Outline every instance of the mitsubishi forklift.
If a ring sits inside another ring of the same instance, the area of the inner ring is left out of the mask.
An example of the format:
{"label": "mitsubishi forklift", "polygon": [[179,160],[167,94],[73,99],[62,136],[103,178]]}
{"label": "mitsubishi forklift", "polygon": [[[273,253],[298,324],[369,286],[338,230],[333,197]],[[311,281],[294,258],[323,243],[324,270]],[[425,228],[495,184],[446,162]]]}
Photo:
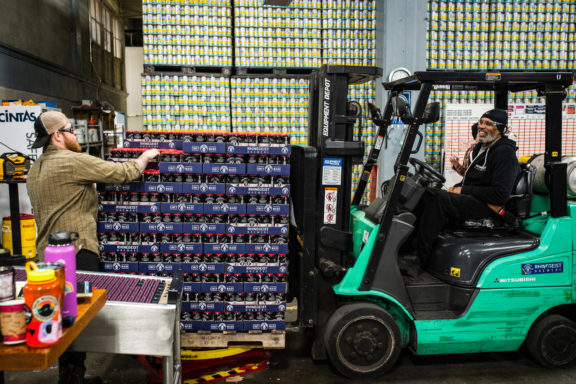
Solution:
{"label": "mitsubishi forklift", "polygon": [[[382,113],[373,104],[367,108],[377,128],[374,146],[367,157],[356,190],[352,198],[352,166],[363,161],[364,148],[359,136],[354,134],[354,123],[362,114],[362,104],[347,100],[348,86],[381,77],[380,68],[327,65],[311,76],[308,146],[293,146],[291,158],[291,295],[298,300],[298,325],[313,333],[312,358],[329,360],[342,375],[351,378],[369,378],[384,374],[394,366],[402,349],[407,347],[416,355],[427,355],[514,351],[524,345],[532,357],[544,367],[561,368],[576,362],[576,283],[574,267],[574,245],[576,241],[576,201],[567,198],[567,166],[562,160],[562,102],[573,79],[572,72],[476,72],[426,71],[383,85],[389,96]],[[438,121],[440,105],[427,102],[433,89],[460,91],[494,91],[494,108],[508,109],[508,94],[536,90],[546,105],[544,166],[548,193],[532,193],[535,166],[529,163],[521,164],[522,171],[506,209],[508,219],[496,215],[477,222],[446,229],[439,236],[428,264],[408,273],[398,265],[400,249],[414,229],[416,207],[427,188],[442,188],[445,178],[437,170],[414,156],[423,144],[425,124]],[[397,118],[407,125],[401,149],[393,166],[394,176],[382,184],[382,196],[366,206],[361,203],[371,172],[385,141],[388,128]],[[417,91],[413,109],[402,96],[404,91]]]}

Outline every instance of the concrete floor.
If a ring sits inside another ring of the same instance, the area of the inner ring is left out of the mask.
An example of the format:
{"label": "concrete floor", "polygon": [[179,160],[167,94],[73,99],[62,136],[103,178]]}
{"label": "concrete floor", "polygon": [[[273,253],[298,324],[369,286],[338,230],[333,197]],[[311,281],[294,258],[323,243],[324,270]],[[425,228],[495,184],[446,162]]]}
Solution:
{"label": "concrete floor", "polygon": [[[403,352],[395,368],[386,375],[376,380],[370,380],[370,383],[435,384],[490,384],[499,383],[546,384],[572,384],[576,382],[576,367],[562,370],[549,370],[541,367],[535,363],[522,351],[511,353],[495,353],[452,356],[415,357],[408,351]],[[346,384],[366,383],[368,381],[353,381],[344,378],[334,371],[327,362],[313,362],[309,356],[309,336],[290,332],[287,336],[287,346],[285,350],[273,351],[268,369],[232,379],[236,382],[244,382],[248,384],[279,384],[283,383]],[[122,355],[88,354],[88,375],[99,375],[108,384],[127,384],[146,383],[146,370],[135,356]],[[45,371],[35,371],[5,374],[5,382],[16,384],[44,384],[57,382],[57,365]]]}

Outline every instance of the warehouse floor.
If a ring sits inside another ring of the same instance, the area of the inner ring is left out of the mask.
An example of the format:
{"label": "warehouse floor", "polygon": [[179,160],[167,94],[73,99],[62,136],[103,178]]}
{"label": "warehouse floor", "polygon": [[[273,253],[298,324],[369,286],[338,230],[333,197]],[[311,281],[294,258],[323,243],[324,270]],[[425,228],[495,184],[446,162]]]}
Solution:
{"label": "warehouse floor", "polygon": [[[526,384],[535,383],[573,384],[576,380],[576,367],[562,370],[549,370],[541,367],[535,363],[522,351],[511,353],[495,353],[453,356],[415,357],[408,351],[404,352],[393,370],[379,380],[370,380],[371,383],[441,384],[518,383]],[[273,351],[268,369],[231,379],[227,382],[244,382],[252,384],[310,383],[313,377],[315,384],[333,383],[351,384],[368,382],[347,380],[333,371],[327,362],[314,363],[308,354],[310,338],[303,334],[289,333],[287,337],[287,346],[285,350]],[[106,384],[127,384],[146,383],[146,370],[135,356],[96,354],[88,354],[88,375],[100,375]],[[44,384],[57,382],[57,365],[46,371],[16,372],[5,372],[5,382],[16,384]]]}

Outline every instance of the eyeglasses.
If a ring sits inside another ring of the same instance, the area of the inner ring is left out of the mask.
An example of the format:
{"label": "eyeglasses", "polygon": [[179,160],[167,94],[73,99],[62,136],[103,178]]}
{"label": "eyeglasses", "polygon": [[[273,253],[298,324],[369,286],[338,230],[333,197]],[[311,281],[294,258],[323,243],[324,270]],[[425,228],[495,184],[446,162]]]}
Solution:
{"label": "eyeglasses", "polygon": [[481,119],[478,121],[478,125],[480,125],[482,124],[486,126],[491,127],[498,125],[503,125],[502,123],[490,121],[490,120]]}
{"label": "eyeglasses", "polygon": [[63,128],[58,130],[60,131],[58,132],[66,132],[71,134],[75,134],[75,130],[72,128],[67,128],[69,129]]}

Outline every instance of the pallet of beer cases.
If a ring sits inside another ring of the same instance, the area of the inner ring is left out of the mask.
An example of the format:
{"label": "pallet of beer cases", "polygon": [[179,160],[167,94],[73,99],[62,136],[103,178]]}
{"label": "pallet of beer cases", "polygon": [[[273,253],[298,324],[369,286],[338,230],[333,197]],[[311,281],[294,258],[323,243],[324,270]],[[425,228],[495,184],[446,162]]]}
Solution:
{"label": "pallet of beer cases", "polygon": [[103,184],[98,186],[100,202],[98,229],[101,248],[101,262],[103,271],[137,274],[168,275],[181,268],[184,274],[181,328],[186,331],[267,331],[284,330],[288,238],[290,147],[288,135],[266,135],[215,133],[142,132],[130,131],[126,133],[125,147],[111,151],[109,160],[119,162],[135,158],[146,149],[158,147],[161,153],[156,162],[151,162],[139,181],[121,185]]}

